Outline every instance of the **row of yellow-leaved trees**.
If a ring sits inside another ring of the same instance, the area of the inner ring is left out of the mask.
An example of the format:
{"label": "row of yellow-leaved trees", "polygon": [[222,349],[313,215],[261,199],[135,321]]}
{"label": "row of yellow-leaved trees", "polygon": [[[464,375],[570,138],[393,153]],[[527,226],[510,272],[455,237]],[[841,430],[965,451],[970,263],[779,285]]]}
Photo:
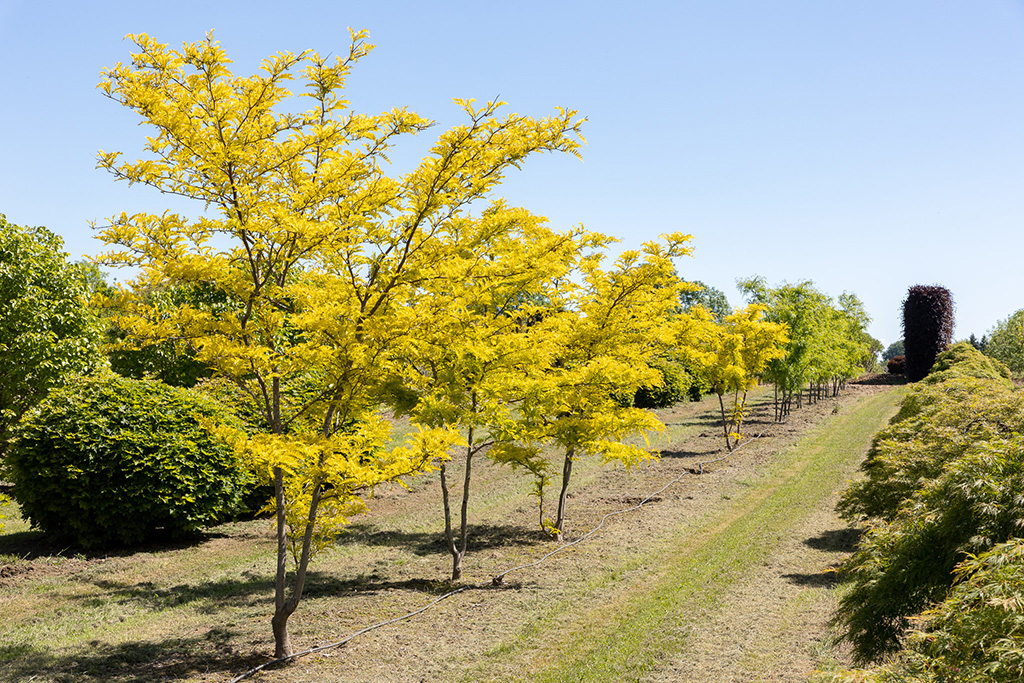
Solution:
{"label": "row of yellow-leaved trees", "polygon": [[[765,319],[770,302],[754,303],[717,321],[702,307],[680,310],[678,294],[689,286],[677,279],[673,259],[690,253],[689,236],[673,233],[608,259],[611,238],[581,228],[553,231],[545,219],[492,196],[505,174],[538,152],[580,153],[582,117],[562,108],[546,119],[503,113],[501,102],[457,101],[468,121],[441,134],[427,156],[410,173],[386,175],[387,157],[399,137],[426,131],[433,123],[401,107],[376,115],[353,114],[341,92],[350,68],[372,49],[364,33],[353,33],[348,54],[329,59],[312,52],[275,54],[250,78],[232,75],[226,53],[212,38],[174,50],[145,35],[131,36],[137,48],[130,62],[106,69],[101,90],[134,112],[152,129],[145,160],[125,161],[118,152],[100,152],[100,164],[117,178],[196,200],[206,209],[198,219],[173,213],[117,215],[98,234],[111,248],[99,262],[138,274],[106,300],[129,344],[186,343],[198,361],[232,386],[261,426],[257,431],[224,430],[223,434],[274,487],[278,560],[273,627],[278,657],[293,653],[286,622],[301,600],[309,559],[332,542],[339,524],[363,505],[362,492],[419,472],[439,469],[453,579],[461,578],[467,545],[467,510],[474,459],[483,454],[534,474],[541,500],[558,457],[562,473],[555,520],[540,520],[560,538],[573,462],[585,454],[631,467],[653,456],[646,448],[625,441],[661,427],[654,415],[620,399],[661,380],[650,359],[670,349],[720,395],[733,395],[731,415],[721,403],[727,446],[738,440],[746,393],[769,362],[785,357],[788,321]],[[405,443],[387,449],[390,424],[380,413],[381,405],[409,414],[415,429]],[[454,452],[464,459],[460,517],[455,514],[448,462]],[[156,298],[152,293],[176,288],[205,296]],[[296,82],[308,108],[287,109]],[[289,581],[288,555],[296,564]]]}

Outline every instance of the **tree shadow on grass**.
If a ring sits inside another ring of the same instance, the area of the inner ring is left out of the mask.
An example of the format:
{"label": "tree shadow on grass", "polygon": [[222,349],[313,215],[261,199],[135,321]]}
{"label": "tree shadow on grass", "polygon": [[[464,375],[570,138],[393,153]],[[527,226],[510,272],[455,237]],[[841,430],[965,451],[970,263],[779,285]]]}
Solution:
{"label": "tree shadow on grass", "polygon": [[673,449],[660,449],[660,458],[670,458],[677,459],[707,457],[709,452],[704,451],[700,452],[694,451],[689,451]]}
{"label": "tree shadow on grass", "polygon": [[837,567],[831,567],[821,572],[801,574],[786,574],[782,576],[793,584],[799,586],[811,588],[833,588],[839,584],[842,580],[841,575]]}
{"label": "tree shadow on grass", "polygon": [[0,680],[29,681],[36,676],[45,675],[46,680],[56,683],[85,682],[136,683],[176,681],[198,674],[214,674],[225,678],[245,671],[265,661],[265,657],[258,654],[237,652],[231,642],[235,634],[231,630],[215,628],[201,635],[166,639],[157,641],[110,644],[94,641],[88,645],[58,653],[48,648],[38,648],[28,645],[0,645]]}
{"label": "tree shadow on grass", "polygon": [[[412,532],[382,529],[371,523],[354,523],[345,531],[340,540],[342,544],[352,542],[368,546],[405,548],[419,556],[425,556],[448,552],[443,532]],[[549,542],[549,537],[540,529],[525,528],[519,525],[501,524],[478,524],[468,526],[468,547],[470,552],[474,552],[511,546],[529,546]]]}
{"label": "tree shadow on grass", "polygon": [[43,558],[72,556],[84,559],[89,559],[132,556],[139,553],[178,550],[194,547],[215,539],[229,537],[225,533],[214,531],[203,531],[175,537],[157,535],[143,543],[133,545],[101,549],[84,549],[71,541],[63,540],[40,531],[31,530],[0,535],[0,556],[14,556],[26,560],[34,560]]}
{"label": "tree shadow on grass", "polygon": [[[816,536],[803,540],[804,545],[818,551],[836,553],[834,552],[850,553],[854,552],[864,532],[862,528],[847,527],[838,529],[828,530]],[[833,588],[844,580],[840,564],[829,566],[825,571],[805,574],[787,574],[782,577],[797,585],[807,587],[814,587]]]}
{"label": "tree shadow on grass", "polygon": [[823,531],[820,535],[806,539],[803,544],[813,549],[825,552],[839,552],[850,553],[854,551],[864,532],[863,528],[845,527],[845,528]]}
{"label": "tree shadow on grass", "polygon": [[[151,582],[129,583],[106,579],[98,579],[91,581],[103,593],[76,598],[85,607],[95,608],[111,604],[136,604],[155,611],[190,604],[198,613],[209,614],[246,607],[258,607],[272,603],[274,591],[274,576],[244,572],[242,578],[206,582],[197,584],[182,584],[170,587],[159,587]],[[307,575],[304,591],[304,598],[330,597],[341,598],[358,593],[362,594],[401,590],[433,594],[441,594],[452,588],[451,582],[417,578],[393,581],[377,573],[363,573],[353,577],[341,578],[328,573],[310,571]]]}
{"label": "tree shadow on grass", "polygon": [[666,426],[695,427],[705,428],[717,425],[721,426],[721,416],[716,412],[712,413],[702,413],[691,416],[681,420],[666,422]]}

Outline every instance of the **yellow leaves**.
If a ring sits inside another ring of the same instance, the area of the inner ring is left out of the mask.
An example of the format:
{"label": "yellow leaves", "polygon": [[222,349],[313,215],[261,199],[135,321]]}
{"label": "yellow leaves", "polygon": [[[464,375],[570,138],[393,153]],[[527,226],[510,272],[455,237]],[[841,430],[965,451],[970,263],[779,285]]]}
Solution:
{"label": "yellow leaves", "polygon": [[706,370],[712,385],[719,394],[738,391],[745,391],[755,385],[759,374],[770,361],[785,356],[784,345],[788,339],[785,326],[763,320],[765,308],[757,304],[752,304],[727,316],[709,339],[705,338],[705,343],[710,342],[709,353],[705,358],[710,362]]}
{"label": "yellow leaves", "polygon": [[309,513],[315,491],[320,491],[319,510],[314,523],[312,552],[328,548],[352,516],[367,512],[365,498],[371,496],[374,488],[386,483],[403,484],[402,478],[432,469],[435,462],[447,458],[449,450],[463,442],[456,429],[419,427],[408,436],[404,444],[385,449],[391,430],[390,424],[379,415],[369,413],[349,427],[327,437],[305,434],[284,435],[261,433],[248,436],[239,431],[222,428],[220,434],[264,481],[272,480],[274,469],[279,467],[285,474],[285,510],[291,544],[297,562],[298,548],[309,521]]}

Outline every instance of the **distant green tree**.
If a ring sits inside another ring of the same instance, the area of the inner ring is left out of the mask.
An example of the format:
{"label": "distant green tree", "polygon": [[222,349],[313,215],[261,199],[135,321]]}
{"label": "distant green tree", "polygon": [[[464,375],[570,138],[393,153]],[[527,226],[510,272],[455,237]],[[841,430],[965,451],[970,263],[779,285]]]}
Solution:
{"label": "distant green tree", "polygon": [[1024,373],[1024,308],[1016,312],[1006,319],[998,322],[994,329],[989,332],[986,346],[983,350],[985,354],[1005,363],[1015,375]]}
{"label": "distant green tree", "polygon": [[889,345],[882,354],[882,361],[884,362],[888,361],[897,356],[904,356],[904,344],[902,339],[901,339]]}
{"label": "distant green tree", "polygon": [[987,346],[988,340],[987,336],[983,335],[980,340],[972,333],[967,341],[977,350],[984,353]]}
{"label": "distant green tree", "polygon": [[698,305],[702,306],[709,311],[717,322],[721,322],[724,318],[733,312],[727,297],[721,290],[697,280],[691,283],[700,286],[698,290],[681,291],[680,296],[680,302],[684,310],[688,311],[693,307]]}
{"label": "distant green tree", "polygon": [[0,213],[0,366],[0,467],[5,462],[12,430],[28,410],[44,398],[52,387],[60,385],[70,374],[92,370],[101,358],[98,349],[100,327],[86,304],[86,290],[78,266],[69,263],[60,238],[43,227],[23,227],[8,223],[5,216]]}
{"label": "distant green tree", "polygon": [[[107,282],[106,273],[93,263],[81,261],[76,264],[80,270],[80,277],[103,327],[104,345],[111,369],[118,375],[133,379],[155,379],[172,386],[192,388],[201,380],[210,377],[212,373],[208,365],[196,360],[196,351],[183,339],[148,340],[135,338],[118,324],[118,317],[124,313],[121,304],[122,292]],[[224,299],[201,287],[172,287],[145,292],[140,297],[159,306],[167,317],[181,302],[206,309],[224,305]]]}
{"label": "distant green tree", "polygon": [[776,389],[775,420],[783,420],[795,404],[801,406],[801,390],[806,387],[809,401],[817,400],[828,394],[837,395],[847,380],[867,371],[877,371],[877,354],[882,345],[866,332],[870,319],[857,295],[845,292],[839,296],[838,308],[832,298],[817,290],[812,281],[770,287],[762,276],[737,280],[737,286],[749,302],[765,306],[767,320],[785,325],[788,330],[788,340],[783,357],[771,360],[761,377],[772,383]]}

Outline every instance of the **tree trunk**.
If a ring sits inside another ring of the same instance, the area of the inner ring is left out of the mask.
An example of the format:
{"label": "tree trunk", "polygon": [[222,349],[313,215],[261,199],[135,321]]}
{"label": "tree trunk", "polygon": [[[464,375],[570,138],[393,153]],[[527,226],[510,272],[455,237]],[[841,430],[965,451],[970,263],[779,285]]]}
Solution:
{"label": "tree trunk", "polygon": [[565,537],[564,532],[565,513],[567,500],[567,492],[572,470],[572,464],[574,453],[574,447],[569,447],[566,452],[563,468],[561,488],[555,525],[556,531],[556,541],[563,542]]}
{"label": "tree trunk", "polygon": [[276,466],[273,470],[275,494],[277,545],[277,561],[275,587],[275,613],[271,623],[275,641],[275,659],[293,654],[287,631],[287,620],[291,613],[286,610],[287,536],[283,480],[283,470]]}
{"label": "tree trunk", "polygon": [[440,467],[440,477],[445,523],[445,538],[447,547],[453,559],[452,578],[453,581],[461,579],[462,567],[461,562],[462,558],[455,543],[453,529],[451,519],[451,511],[449,490],[448,485],[446,464],[442,463]]}
{"label": "tree trunk", "polygon": [[[287,630],[287,620],[296,609],[302,597],[310,557],[313,532],[318,509],[318,505],[322,490],[320,483],[316,483],[313,490],[306,526],[303,537],[301,554],[299,560],[291,596],[282,601],[276,601],[275,615],[272,619],[272,628],[275,639],[275,658],[287,657],[293,654],[293,650]],[[283,580],[279,580],[278,584],[283,586]],[[281,566],[279,554],[279,571]]]}
{"label": "tree trunk", "polygon": [[718,394],[722,419],[723,429],[727,451],[731,452],[732,448],[729,433],[729,422],[727,419],[724,407],[724,402],[721,394]]}
{"label": "tree trunk", "polygon": [[[311,552],[312,540],[319,502],[322,492],[322,481],[318,480],[314,481],[306,525],[303,534],[301,551],[290,596],[286,597],[287,553],[287,526],[282,468],[274,467],[274,477],[277,531],[277,572],[275,586],[275,612],[271,622],[275,641],[275,658],[289,657],[294,653],[287,629],[287,621],[297,608],[302,598]],[[329,409],[324,424],[324,434],[329,436],[334,411]],[[279,406],[279,388],[275,377],[273,388],[275,411]],[[281,434],[279,419],[275,424],[275,433]],[[323,454],[321,453],[319,464],[323,465]]]}
{"label": "tree trunk", "polygon": [[468,527],[468,502],[469,498],[472,468],[472,461],[474,453],[474,445],[473,441],[474,433],[472,425],[468,431],[468,443],[466,453],[466,462],[464,476],[463,496],[461,508],[460,533],[460,540],[457,566],[453,566],[453,581],[462,577],[462,559],[467,551]]}

